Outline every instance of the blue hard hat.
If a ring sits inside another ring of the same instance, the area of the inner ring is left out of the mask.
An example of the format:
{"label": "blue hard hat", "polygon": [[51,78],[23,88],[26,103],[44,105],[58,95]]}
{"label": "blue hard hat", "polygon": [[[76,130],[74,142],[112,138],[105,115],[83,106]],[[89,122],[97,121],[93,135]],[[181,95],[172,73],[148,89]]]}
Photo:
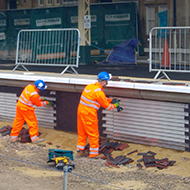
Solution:
{"label": "blue hard hat", "polygon": [[97,75],[98,79],[103,80],[109,81],[111,78],[111,74],[108,73],[104,71],[101,72]]}
{"label": "blue hard hat", "polygon": [[35,87],[42,91],[44,91],[47,87],[44,81],[42,80],[36,80],[34,83]]}

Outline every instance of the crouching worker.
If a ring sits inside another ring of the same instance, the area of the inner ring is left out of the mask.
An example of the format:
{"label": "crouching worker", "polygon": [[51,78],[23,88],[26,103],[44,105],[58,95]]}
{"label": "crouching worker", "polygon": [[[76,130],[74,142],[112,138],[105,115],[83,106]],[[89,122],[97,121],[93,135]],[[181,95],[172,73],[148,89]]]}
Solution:
{"label": "crouching worker", "polygon": [[33,83],[35,84],[30,84],[25,87],[20,96],[17,103],[16,110],[16,114],[10,136],[11,136],[11,141],[14,142],[18,141],[18,137],[21,130],[25,122],[26,122],[29,128],[29,133],[32,143],[37,143],[42,142],[45,140],[41,138],[39,138],[38,124],[36,116],[34,110],[35,110],[34,106],[41,107],[41,106],[50,105],[50,101],[43,101],[43,99],[39,96],[40,91],[44,91],[47,87],[44,81],[42,80],[37,80]]}
{"label": "crouching worker", "polygon": [[85,87],[80,98],[77,115],[77,127],[78,135],[77,148],[77,152],[78,156],[87,156],[88,154],[88,153],[84,151],[87,139],[88,137],[90,146],[89,150],[89,157],[92,158],[100,158],[104,156],[103,154],[99,154],[99,138],[98,119],[97,112],[101,106],[106,109],[108,110],[112,110],[119,106],[118,102],[114,104],[111,103],[112,99],[108,98],[103,91],[103,89],[108,83],[111,77],[107,72],[103,71],[98,74],[97,79],[98,81],[94,84],[90,84]]}

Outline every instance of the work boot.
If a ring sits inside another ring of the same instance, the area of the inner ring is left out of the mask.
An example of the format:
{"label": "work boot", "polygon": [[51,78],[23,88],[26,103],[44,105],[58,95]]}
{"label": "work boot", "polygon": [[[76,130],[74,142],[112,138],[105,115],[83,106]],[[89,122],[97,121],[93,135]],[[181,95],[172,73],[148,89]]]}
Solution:
{"label": "work boot", "polygon": [[38,138],[36,141],[36,139],[33,141],[32,142],[33,144],[37,144],[44,141],[44,139],[42,138]]}
{"label": "work boot", "polygon": [[18,138],[14,139],[12,137],[11,142],[14,143],[19,142],[19,139]]}
{"label": "work boot", "polygon": [[104,157],[104,153],[103,155],[102,153],[96,156],[90,158],[99,159],[103,157]]}
{"label": "work boot", "polygon": [[88,156],[88,152],[83,150],[84,151],[79,150],[81,151],[77,151],[77,156],[86,157]]}

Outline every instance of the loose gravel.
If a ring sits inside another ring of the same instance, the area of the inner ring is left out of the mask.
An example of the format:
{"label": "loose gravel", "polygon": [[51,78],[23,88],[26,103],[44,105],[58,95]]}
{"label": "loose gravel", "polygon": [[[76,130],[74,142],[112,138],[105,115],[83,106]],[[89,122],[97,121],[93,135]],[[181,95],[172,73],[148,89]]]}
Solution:
{"label": "loose gravel", "polygon": [[[110,168],[105,165],[106,160],[98,159],[93,159],[74,156],[75,169],[70,173],[68,173],[67,188],[69,190],[112,190],[116,189],[139,190],[188,190],[190,186],[190,177],[182,177],[175,175],[160,174],[158,169],[152,170],[146,168],[138,169],[135,165],[131,164],[120,166],[120,169],[116,168]],[[11,143],[9,135],[4,137],[0,136],[0,189],[15,190],[59,190],[63,189],[63,181],[64,176],[62,171],[58,171],[52,164],[47,163],[48,159],[48,150],[45,146],[33,145],[30,143],[25,144],[19,143]]]}

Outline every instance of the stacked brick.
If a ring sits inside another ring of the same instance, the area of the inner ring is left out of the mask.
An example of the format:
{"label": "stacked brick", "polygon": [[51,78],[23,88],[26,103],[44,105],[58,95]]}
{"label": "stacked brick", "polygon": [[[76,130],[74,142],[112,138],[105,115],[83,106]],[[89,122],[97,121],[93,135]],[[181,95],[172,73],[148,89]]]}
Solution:
{"label": "stacked brick", "polygon": [[[119,165],[125,165],[135,161],[130,158],[126,157],[125,155],[121,155],[114,158],[113,158],[111,153],[114,151],[122,151],[130,146],[127,143],[111,142],[107,139],[99,139],[99,143],[100,145],[99,149],[99,153],[105,154],[104,155],[102,158],[102,159],[107,160],[105,164],[106,166],[119,168]],[[85,147],[85,150],[87,150],[89,149],[89,145],[88,143]]]}
{"label": "stacked brick", "polygon": [[[138,150],[135,150],[131,152],[127,153],[127,155],[121,155],[114,158],[113,158],[111,153],[114,151],[118,151],[118,150],[122,151],[130,146],[127,143],[111,142],[107,139],[99,139],[99,145],[100,143],[99,152],[105,155],[101,158],[107,161],[106,162],[105,165],[109,167],[121,168],[120,167],[119,165],[125,165],[130,163],[134,161],[134,160],[128,157],[127,156],[136,152],[138,152]],[[145,153],[137,153],[137,155],[142,155],[142,158],[136,161],[138,162],[137,165],[138,168],[142,168],[143,167],[140,162],[143,162],[145,167],[147,168],[150,167],[156,167],[159,169],[165,169],[169,166],[173,166],[174,165],[176,161],[172,161],[167,158],[160,159],[156,159],[155,156],[157,154],[151,151],[149,151]],[[89,145],[88,143],[85,147],[85,151],[89,149]]]}
{"label": "stacked brick", "polygon": [[29,133],[29,129],[26,129],[23,127],[19,134],[21,144],[22,143],[32,142],[31,141]]}
{"label": "stacked brick", "polygon": [[0,133],[2,133],[2,136],[10,135],[12,128],[10,125],[6,125],[8,126],[5,126],[0,129]]}
{"label": "stacked brick", "polygon": [[[29,129],[26,129],[23,127],[19,134],[20,142],[23,143],[31,142],[30,136],[29,133]],[[8,125],[6,126],[5,126],[0,129],[0,133],[2,133],[2,136],[10,135],[12,128],[12,127]]]}
{"label": "stacked brick", "polygon": [[132,159],[125,156],[126,155],[121,155],[114,158],[110,155],[107,155],[101,159],[107,159],[107,162],[105,164],[106,166],[117,167],[115,168],[120,168],[119,165],[125,165],[130,163],[134,161],[133,159],[132,161]]}
{"label": "stacked brick", "polygon": [[139,153],[136,155],[141,155],[143,156],[142,159],[137,160],[137,162],[139,162],[137,165],[138,168],[142,168],[143,166],[139,163],[142,162],[144,162],[144,166],[147,168],[150,167],[157,167],[159,169],[165,169],[169,166],[173,166],[174,165],[176,161],[170,161],[168,158],[158,159],[155,158],[156,153],[152,152],[153,151],[149,151],[146,153]]}

